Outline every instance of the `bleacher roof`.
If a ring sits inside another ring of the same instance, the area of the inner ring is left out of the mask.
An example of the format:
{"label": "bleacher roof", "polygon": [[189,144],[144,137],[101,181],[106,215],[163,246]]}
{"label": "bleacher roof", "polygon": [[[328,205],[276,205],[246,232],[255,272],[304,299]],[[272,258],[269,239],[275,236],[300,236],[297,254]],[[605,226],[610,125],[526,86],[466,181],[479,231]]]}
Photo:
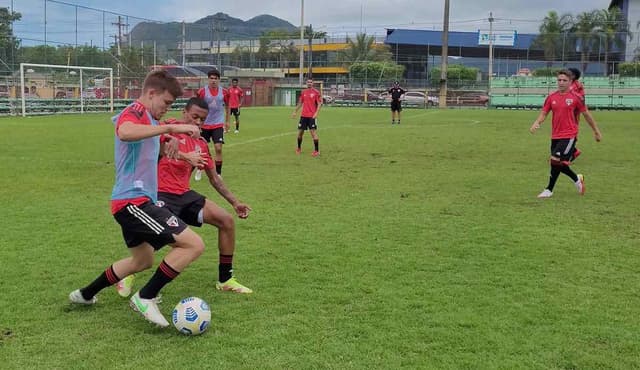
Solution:
{"label": "bleacher roof", "polygon": [[[394,44],[420,46],[442,46],[442,31],[420,30],[398,29],[388,29],[386,38],[384,44]],[[448,47],[467,47],[472,48],[481,47],[488,47],[478,45],[478,32],[466,32],[450,31],[448,35]],[[500,46],[501,49],[505,48],[522,49],[526,50],[530,48],[534,39],[538,36],[535,34],[517,34],[516,37],[514,47]]]}

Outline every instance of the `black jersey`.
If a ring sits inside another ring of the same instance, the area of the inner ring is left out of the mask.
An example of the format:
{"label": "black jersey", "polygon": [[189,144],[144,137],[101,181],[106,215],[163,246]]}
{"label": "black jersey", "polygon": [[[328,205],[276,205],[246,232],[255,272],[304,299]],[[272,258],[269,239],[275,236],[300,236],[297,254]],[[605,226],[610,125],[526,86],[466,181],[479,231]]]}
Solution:
{"label": "black jersey", "polygon": [[390,94],[393,101],[399,101],[401,96],[404,94],[405,94],[405,90],[399,87],[394,87],[388,90],[389,95]]}

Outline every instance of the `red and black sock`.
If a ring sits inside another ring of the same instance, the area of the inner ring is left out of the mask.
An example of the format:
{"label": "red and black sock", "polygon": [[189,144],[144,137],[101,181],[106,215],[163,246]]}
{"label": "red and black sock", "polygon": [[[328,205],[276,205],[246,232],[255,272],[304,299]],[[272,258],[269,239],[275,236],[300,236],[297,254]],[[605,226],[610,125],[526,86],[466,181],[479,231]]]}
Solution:
{"label": "red and black sock", "polygon": [[156,297],[161,289],[167,284],[173,280],[181,273],[177,271],[170,266],[163,260],[154,274],[147,284],[140,290],[140,297],[144,299],[151,299]]}
{"label": "red and black sock", "polygon": [[561,166],[551,165],[550,176],[549,182],[547,187],[545,188],[549,190],[549,191],[553,191],[554,188],[560,173],[561,173]]}
{"label": "red and black sock", "polygon": [[219,282],[224,282],[230,279],[233,275],[233,266],[232,268],[233,255],[227,255],[219,254]]}
{"label": "red and black sock", "polygon": [[120,279],[115,273],[113,269],[113,265],[111,265],[95,280],[86,287],[79,290],[80,291],[84,299],[89,300],[97,294],[101,290],[117,283]]}
{"label": "red and black sock", "polygon": [[216,160],[215,162],[216,172],[219,175],[221,175],[222,169],[222,163],[224,162]]}
{"label": "red and black sock", "polygon": [[561,172],[571,178],[573,182],[577,182],[578,181],[578,177],[576,173],[568,166],[563,166],[560,170]]}

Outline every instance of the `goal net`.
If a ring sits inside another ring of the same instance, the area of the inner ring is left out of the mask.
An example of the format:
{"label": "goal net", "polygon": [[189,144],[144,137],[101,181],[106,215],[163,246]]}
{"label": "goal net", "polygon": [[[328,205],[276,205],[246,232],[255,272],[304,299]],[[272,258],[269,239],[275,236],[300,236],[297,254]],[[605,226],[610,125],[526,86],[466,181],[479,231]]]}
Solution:
{"label": "goal net", "polygon": [[103,112],[108,111],[113,112],[114,97],[113,80],[113,68],[88,67],[59,65],[20,63],[20,91],[17,92],[21,99],[22,116],[41,114],[71,113]]}

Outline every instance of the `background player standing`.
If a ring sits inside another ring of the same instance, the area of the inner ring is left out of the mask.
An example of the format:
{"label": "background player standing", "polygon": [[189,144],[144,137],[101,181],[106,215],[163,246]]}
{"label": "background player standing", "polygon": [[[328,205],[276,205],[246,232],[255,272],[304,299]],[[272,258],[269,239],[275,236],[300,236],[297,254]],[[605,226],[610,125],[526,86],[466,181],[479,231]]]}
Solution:
{"label": "background player standing", "polygon": [[242,106],[244,98],[244,93],[243,89],[238,86],[238,79],[233,77],[232,82],[232,86],[228,89],[229,93],[229,100],[230,114],[234,116],[235,120],[235,129],[234,133],[239,133],[240,118],[240,107]]}
{"label": "background player standing", "polygon": [[320,92],[313,87],[313,78],[308,78],[306,82],[307,88],[301,92],[300,98],[295,110],[292,114],[292,119],[296,116],[301,106],[302,110],[298,126],[298,130],[296,154],[300,154],[304,131],[308,129],[313,140],[314,144],[314,151],[312,152],[312,156],[317,157],[319,154],[319,138],[316,131],[317,127],[316,119],[322,104],[322,98]]}
{"label": "background player standing", "polygon": [[396,116],[397,118],[397,124],[400,124],[401,112],[402,109],[401,104],[401,97],[407,92],[401,88],[398,81],[395,81],[392,87],[388,91],[391,97],[391,108],[392,124],[396,124]]}
{"label": "background player standing", "polygon": [[[208,106],[208,114],[201,130],[202,136],[207,142],[213,142],[215,154],[215,164],[216,172],[220,175],[222,171],[223,158],[222,153],[222,146],[224,143],[224,133],[229,121],[229,95],[228,91],[220,86],[220,72],[216,69],[212,69],[207,73],[209,85],[198,90],[197,96],[205,100]],[[200,180],[201,172],[196,171],[196,180]]]}

